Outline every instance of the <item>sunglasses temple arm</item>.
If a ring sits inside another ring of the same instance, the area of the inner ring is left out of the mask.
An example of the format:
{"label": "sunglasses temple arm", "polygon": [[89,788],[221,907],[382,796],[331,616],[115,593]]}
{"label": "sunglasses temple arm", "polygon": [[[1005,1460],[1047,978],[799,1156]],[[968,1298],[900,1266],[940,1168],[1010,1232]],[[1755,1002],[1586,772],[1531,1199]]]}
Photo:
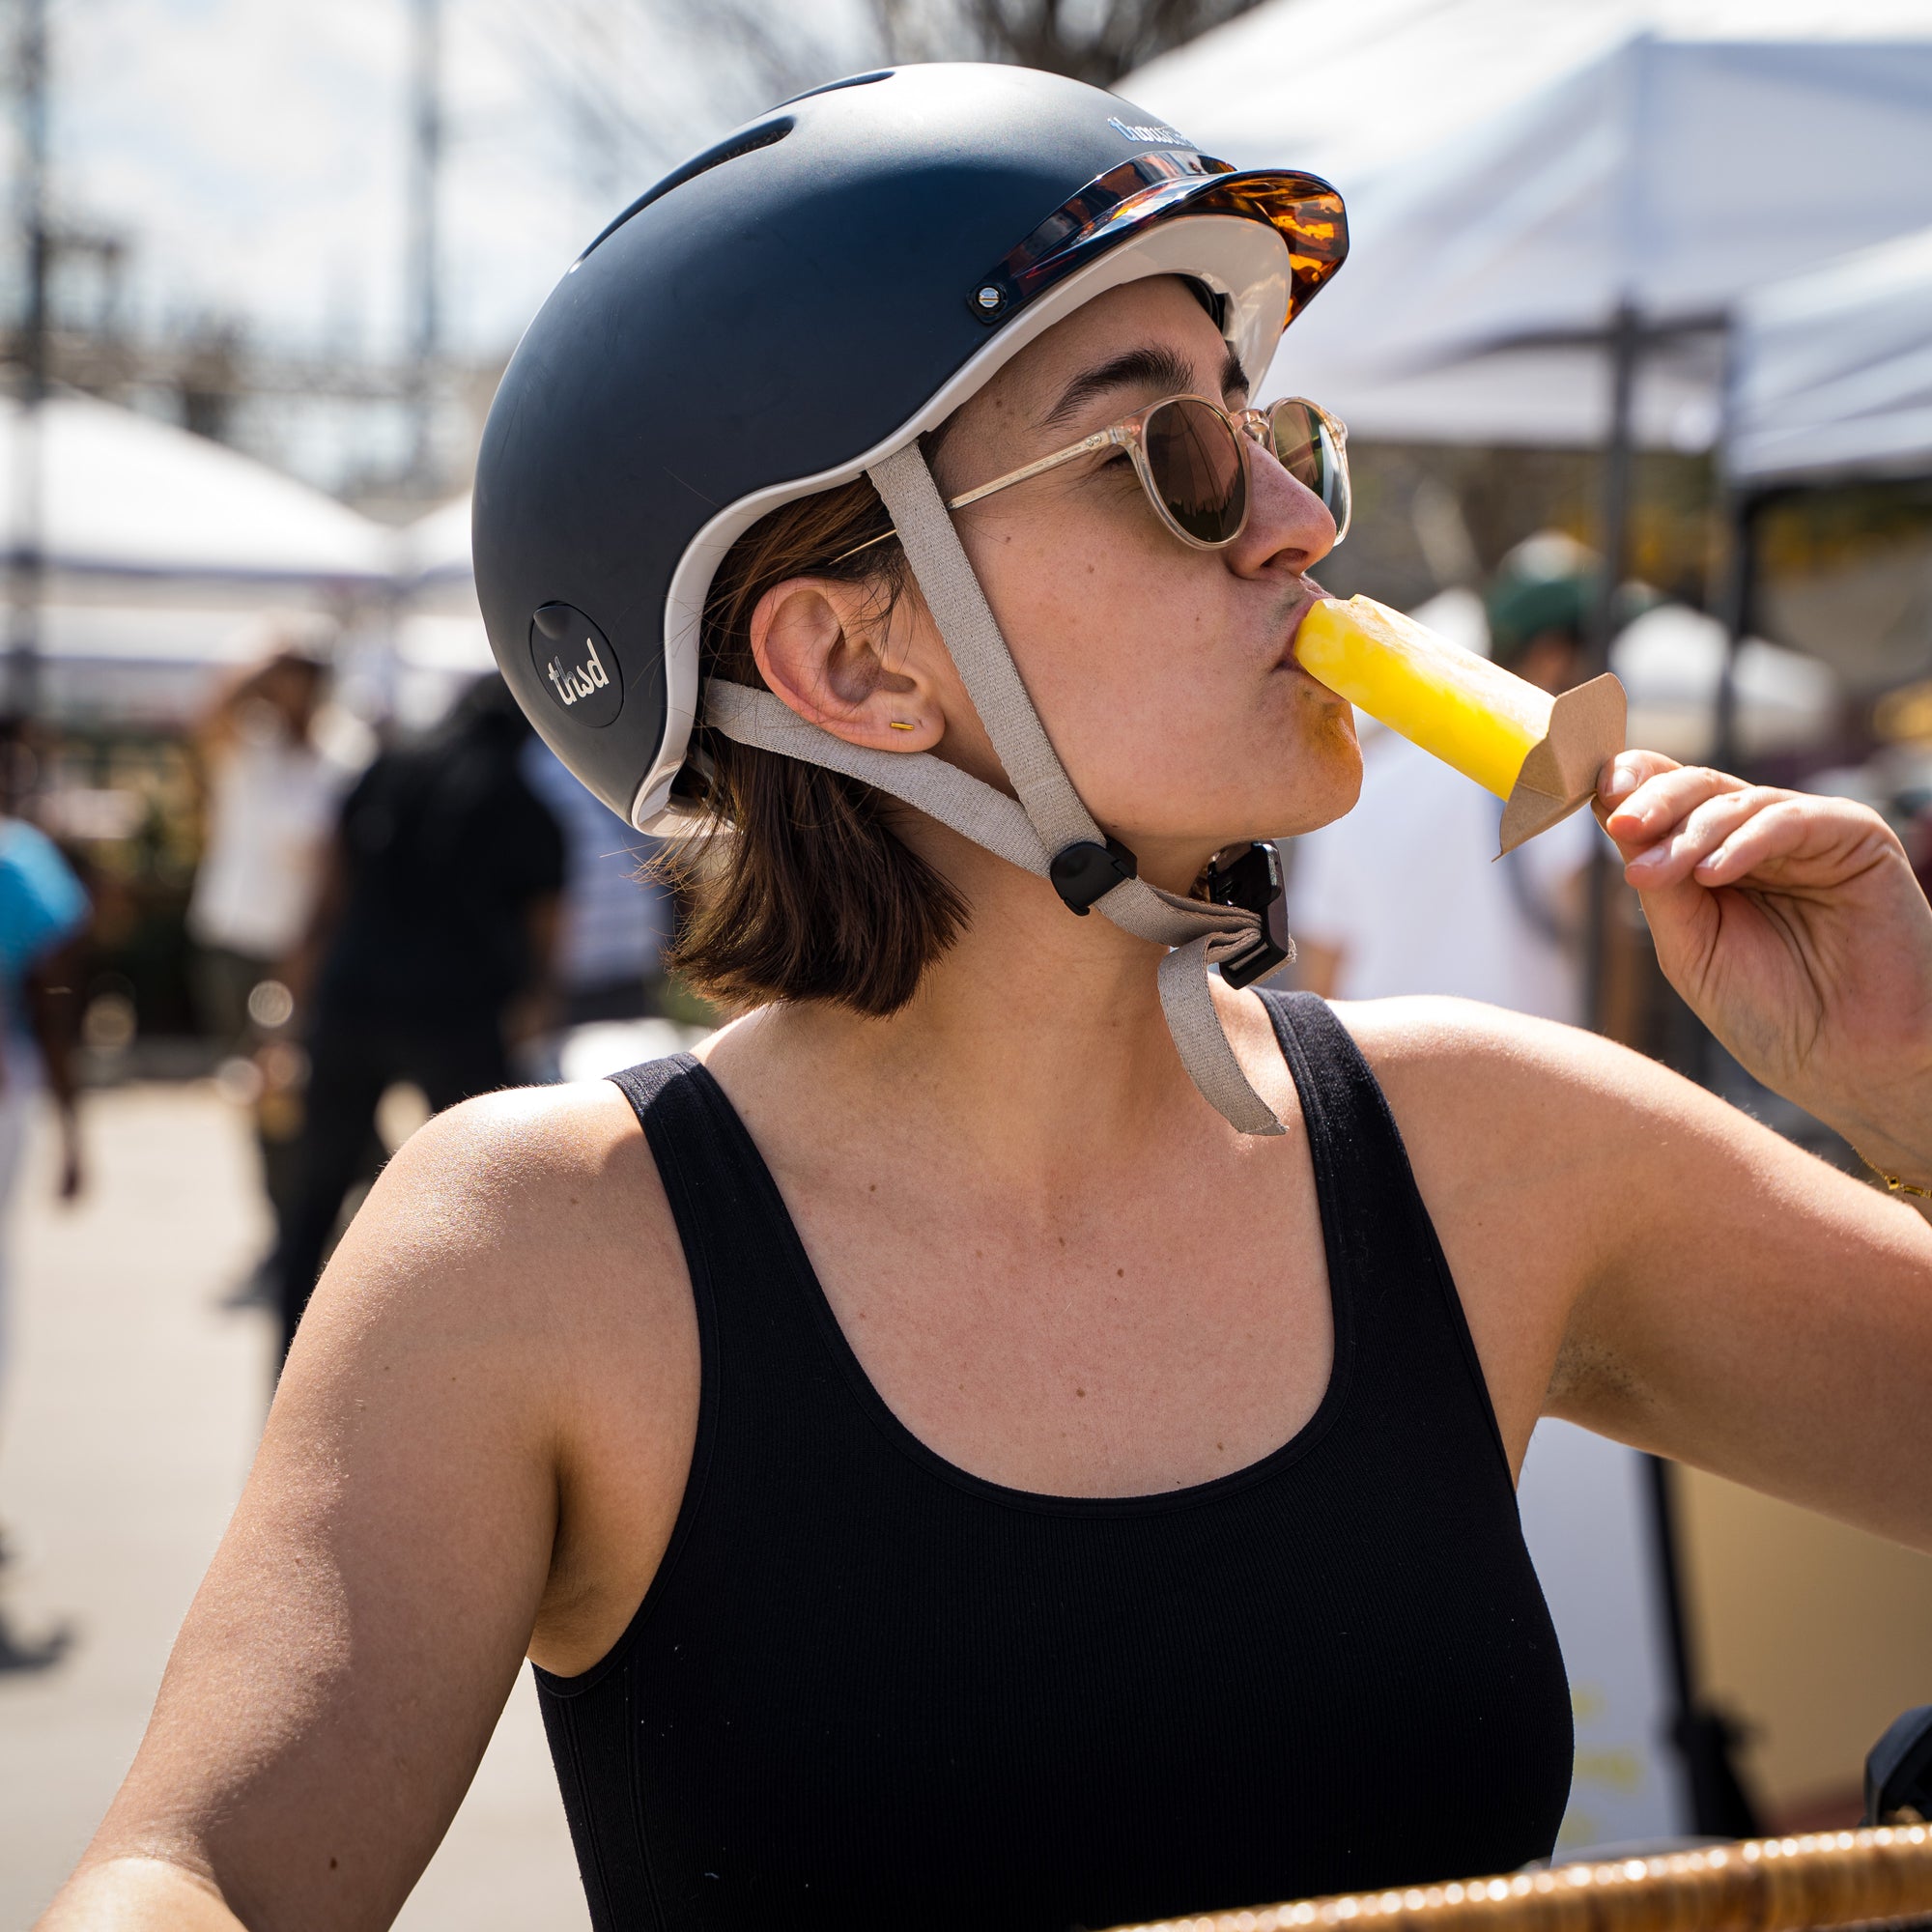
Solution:
{"label": "sunglasses temple arm", "polygon": [[1127,439],[1120,430],[1109,428],[1023,468],[997,478],[958,497],[947,500],[946,509],[952,510],[962,508],[1005,489],[1043,473],[1069,461],[1115,443],[1124,443]]}

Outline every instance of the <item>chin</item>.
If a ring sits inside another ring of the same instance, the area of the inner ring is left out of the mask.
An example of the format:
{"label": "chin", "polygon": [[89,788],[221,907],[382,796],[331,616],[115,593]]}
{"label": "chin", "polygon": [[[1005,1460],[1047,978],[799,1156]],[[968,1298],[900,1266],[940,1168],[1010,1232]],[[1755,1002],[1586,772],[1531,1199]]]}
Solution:
{"label": "chin", "polygon": [[1316,726],[1309,731],[1291,770],[1283,775],[1290,781],[1284,794],[1270,800],[1269,823],[1278,828],[1264,836],[1273,838],[1300,836],[1341,818],[1356,805],[1362,785],[1362,760],[1350,706],[1343,705],[1326,711]]}

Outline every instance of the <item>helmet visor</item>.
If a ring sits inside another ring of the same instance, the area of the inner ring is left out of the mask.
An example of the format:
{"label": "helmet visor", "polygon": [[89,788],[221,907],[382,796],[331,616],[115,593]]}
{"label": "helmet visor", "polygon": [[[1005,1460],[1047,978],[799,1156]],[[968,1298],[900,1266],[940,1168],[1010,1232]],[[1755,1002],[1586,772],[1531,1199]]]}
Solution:
{"label": "helmet visor", "polygon": [[1347,219],[1341,195],[1319,177],[1291,171],[1235,171],[1225,162],[1191,154],[1162,153],[1135,156],[1091,182],[1025,238],[967,292],[968,303],[983,322],[997,322],[1150,222],[1180,213],[1233,214],[1273,227],[1289,246],[1292,273],[1289,306],[1281,325],[1286,327],[1339,267],[1348,251]]}

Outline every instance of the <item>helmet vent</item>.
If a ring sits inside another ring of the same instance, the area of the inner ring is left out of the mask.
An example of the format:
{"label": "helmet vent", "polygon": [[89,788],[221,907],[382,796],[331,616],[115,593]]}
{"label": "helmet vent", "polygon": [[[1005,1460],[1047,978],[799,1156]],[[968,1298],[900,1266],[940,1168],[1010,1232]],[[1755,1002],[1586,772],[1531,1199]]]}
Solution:
{"label": "helmet vent", "polygon": [[868,71],[829,82],[798,94],[780,103],[780,107],[788,107],[800,101],[833,92],[875,83],[894,76],[895,69],[886,69]]}
{"label": "helmet vent", "polygon": [[580,263],[593,253],[608,238],[647,206],[702,174],[734,159],[778,143],[793,130],[795,123],[790,115],[782,115],[703,152],[660,181],[617,215],[579,256]]}

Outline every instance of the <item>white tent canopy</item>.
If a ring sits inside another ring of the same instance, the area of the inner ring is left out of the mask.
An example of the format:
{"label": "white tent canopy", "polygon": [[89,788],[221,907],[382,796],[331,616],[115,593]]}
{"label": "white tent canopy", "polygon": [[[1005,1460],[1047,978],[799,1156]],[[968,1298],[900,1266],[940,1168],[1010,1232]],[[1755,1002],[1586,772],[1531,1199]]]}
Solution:
{"label": "white tent canopy", "polygon": [[396,532],[395,575],[406,583],[469,580],[471,576],[471,496],[467,492],[433,510]]}
{"label": "white tent canopy", "polygon": [[1932,226],[1831,267],[1763,290],[1739,305],[1734,341],[1734,389],[1727,467],[1735,480],[1752,483],[1854,475],[1932,474]]}
{"label": "white tent canopy", "polygon": [[1715,440],[1720,355],[1711,335],[1742,294],[1791,270],[1932,222],[1932,13],[1918,0],[1750,0],[1747,4],[1574,0],[1557,10],[1526,0],[1280,0],[1129,78],[1122,91],[1228,159],[1328,167],[1350,201],[1350,263],[1287,339],[1268,385],[1331,402],[1361,435],[1567,444],[1600,440],[1608,429],[1610,384],[1604,342],[1621,304],[1631,303],[1646,327],[1678,331],[1651,355],[1634,416],[1638,440],[1701,448]]}
{"label": "white tent canopy", "polygon": [[1271,0],[1238,18],[1145,66],[1121,83],[1120,91],[1237,166],[1290,165],[1327,175],[1349,195],[1395,163],[1469,129],[1646,34],[1680,40],[1919,42],[1929,35],[1924,0]]}
{"label": "white tent canopy", "polygon": [[[83,396],[59,393],[42,405],[38,429],[41,475],[39,546],[48,570],[67,576],[160,578],[238,584],[376,587],[389,577],[388,532],[332,498],[231,449],[145,416]],[[0,403],[0,541],[16,553],[27,538],[18,495],[22,473],[21,406]]]}
{"label": "white tent canopy", "polygon": [[495,664],[473,587],[470,545],[471,498],[465,493],[393,533],[393,566],[400,593],[394,632],[399,711],[422,720],[438,714],[469,679],[491,670]]}

